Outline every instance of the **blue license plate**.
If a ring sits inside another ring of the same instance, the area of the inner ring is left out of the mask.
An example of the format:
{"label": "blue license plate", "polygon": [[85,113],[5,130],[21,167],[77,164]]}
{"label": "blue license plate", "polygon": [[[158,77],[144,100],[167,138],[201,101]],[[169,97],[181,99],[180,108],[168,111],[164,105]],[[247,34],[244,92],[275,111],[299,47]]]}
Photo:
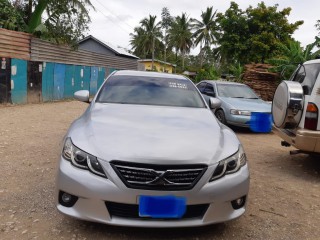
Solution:
{"label": "blue license plate", "polygon": [[143,217],[160,218],[181,218],[184,214],[186,210],[186,198],[184,197],[168,196],[140,196],[139,201],[139,216]]}

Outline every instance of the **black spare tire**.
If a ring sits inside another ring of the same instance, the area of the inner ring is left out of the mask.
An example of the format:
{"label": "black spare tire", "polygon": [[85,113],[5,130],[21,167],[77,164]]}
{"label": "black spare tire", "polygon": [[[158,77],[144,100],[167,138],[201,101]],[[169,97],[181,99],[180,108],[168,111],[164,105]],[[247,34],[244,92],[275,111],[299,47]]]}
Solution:
{"label": "black spare tire", "polygon": [[297,127],[300,122],[302,116],[304,104],[304,98],[303,89],[300,83],[296,82],[288,81],[282,81],[277,88],[273,98],[272,107],[272,112],[274,125],[279,128],[293,129],[293,128]]}

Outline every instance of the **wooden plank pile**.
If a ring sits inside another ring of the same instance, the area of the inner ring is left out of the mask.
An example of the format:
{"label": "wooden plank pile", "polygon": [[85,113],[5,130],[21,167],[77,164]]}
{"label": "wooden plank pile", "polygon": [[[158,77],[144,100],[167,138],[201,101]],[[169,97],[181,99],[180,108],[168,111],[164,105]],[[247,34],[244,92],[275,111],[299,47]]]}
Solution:
{"label": "wooden plank pile", "polygon": [[274,93],[277,87],[279,78],[279,74],[271,72],[268,70],[274,66],[272,66],[268,64],[249,64],[245,65],[245,71],[242,78],[243,82],[252,88],[259,95],[260,95],[263,100],[268,101],[272,101]]}

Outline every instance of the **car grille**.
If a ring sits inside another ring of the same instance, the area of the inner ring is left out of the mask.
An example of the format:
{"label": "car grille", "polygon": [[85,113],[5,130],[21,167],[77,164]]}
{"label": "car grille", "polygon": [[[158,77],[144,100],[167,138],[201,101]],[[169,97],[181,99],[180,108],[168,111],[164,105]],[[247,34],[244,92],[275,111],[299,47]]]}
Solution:
{"label": "car grille", "polygon": [[[106,206],[111,217],[116,217],[132,219],[151,220],[162,220],[160,219],[153,219],[149,217],[140,217],[139,214],[139,206],[134,204],[127,204],[111,202],[105,202]],[[186,211],[184,215],[183,215],[181,219],[191,219],[193,218],[202,219],[207,210],[209,206],[209,204],[200,204],[198,205],[189,205],[186,207]],[[167,220],[177,220],[175,219],[164,219]]]}
{"label": "car grille", "polygon": [[135,164],[126,162],[118,161],[111,161],[111,165],[117,174],[127,187],[132,188],[138,189],[155,190],[188,190],[193,188],[207,169],[207,165],[169,165],[165,166],[163,165],[141,164]]}

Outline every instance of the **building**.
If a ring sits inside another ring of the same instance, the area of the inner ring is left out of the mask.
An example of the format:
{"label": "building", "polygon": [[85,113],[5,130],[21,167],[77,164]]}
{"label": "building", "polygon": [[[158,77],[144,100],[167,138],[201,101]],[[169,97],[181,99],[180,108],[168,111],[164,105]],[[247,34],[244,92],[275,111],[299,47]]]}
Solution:
{"label": "building", "polygon": [[[153,65],[153,69],[154,71],[170,73],[174,73],[177,65],[162,61],[160,60],[154,59]],[[142,60],[138,60],[138,70],[143,71],[152,71],[152,59],[140,59]]]}
{"label": "building", "polygon": [[[116,60],[114,68],[118,70],[122,69],[131,70],[137,70],[137,60],[140,59],[136,56],[127,52],[124,48],[116,47],[109,43],[107,43],[94,37],[91,34],[78,42],[79,45],[79,49],[104,55],[106,56],[115,57]],[[126,67],[117,67],[117,65],[121,65]]]}

